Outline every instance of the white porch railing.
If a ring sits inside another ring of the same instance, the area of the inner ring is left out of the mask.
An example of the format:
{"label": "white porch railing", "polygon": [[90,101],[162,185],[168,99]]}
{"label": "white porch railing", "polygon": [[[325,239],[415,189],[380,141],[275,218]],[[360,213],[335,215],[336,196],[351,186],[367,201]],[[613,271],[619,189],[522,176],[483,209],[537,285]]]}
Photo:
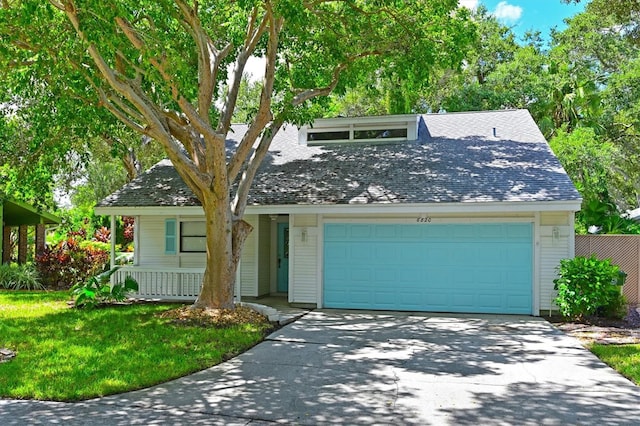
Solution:
{"label": "white porch railing", "polygon": [[138,298],[147,299],[177,300],[194,301],[199,294],[202,282],[204,272],[204,268],[177,268],[169,269],[127,266],[119,268],[111,278],[116,282],[122,282],[129,275],[137,281],[140,289],[133,296]]}

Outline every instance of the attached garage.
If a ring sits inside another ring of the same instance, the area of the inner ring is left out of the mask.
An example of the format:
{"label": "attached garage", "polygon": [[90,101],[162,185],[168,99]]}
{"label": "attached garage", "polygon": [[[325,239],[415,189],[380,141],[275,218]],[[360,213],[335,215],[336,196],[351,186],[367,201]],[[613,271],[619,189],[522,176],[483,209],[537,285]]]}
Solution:
{"label": "attached garage", "polygon": [[328,223],[324,225],[324,267],[323,306],[331,308],[418,311],[531,314],[533,295],[533,223],[422,224]]}

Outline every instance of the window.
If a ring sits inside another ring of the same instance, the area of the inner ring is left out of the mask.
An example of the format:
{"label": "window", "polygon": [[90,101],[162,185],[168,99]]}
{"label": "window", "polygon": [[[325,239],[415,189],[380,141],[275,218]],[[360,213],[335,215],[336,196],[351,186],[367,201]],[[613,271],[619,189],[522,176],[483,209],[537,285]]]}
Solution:
{"label": "window", "polygon": [[374,139],[397,138],[407,138],[407,128],[390,128],[386,129],[380,129],[362,130],[358,130],[354,131],[354,139]]}
{"label": "window", "polygon": [[165,219],[165,255],[175,255],[177,250],[176,245],[176,219]]}
{"label": "window", "polygon": [[206,253],[206,227],[204,221],[189,221],[180,223],[180,252],[189,253]]}
{"label": "window", "polygon": [[345,140],[349,140],[349,130],[345,131],[338,131],[316,132],[310,132],[308,135],[308,142],[321,141],[328,141]]}
{"label": "window", "polygon": [[393,143],[405,141],[415,141],[418,137],[418,128],[421,120],[420,116],[413,114],[405,115],[376,116],[364,117],[343,117],[328,119],[317,119],[311,124],[302,126],[299,133],[298,140],[301,145],[326,145],[334,143],[340,144],[351,143]]}

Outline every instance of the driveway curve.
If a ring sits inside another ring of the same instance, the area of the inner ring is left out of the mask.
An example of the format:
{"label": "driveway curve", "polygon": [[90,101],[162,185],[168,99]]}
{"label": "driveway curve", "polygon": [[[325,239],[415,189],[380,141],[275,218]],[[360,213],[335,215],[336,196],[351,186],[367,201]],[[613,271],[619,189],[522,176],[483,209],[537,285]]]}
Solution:
{"label": "driveway curve", "polygon": [[520,425],[559,424],[636,424],[640,422],[640,397],[638,387],[601,362],[574,339],[565,335],[542,319],[522,316],[505,316],[317,310],[282,328],[247,352],[227,362],[187,377],[139,391],[74,404],[47,402],[0,400],[0,424],[43,424],[57,422],[67,424],[219,424],[260,425],[274,422],[292,424],[516,424]]}

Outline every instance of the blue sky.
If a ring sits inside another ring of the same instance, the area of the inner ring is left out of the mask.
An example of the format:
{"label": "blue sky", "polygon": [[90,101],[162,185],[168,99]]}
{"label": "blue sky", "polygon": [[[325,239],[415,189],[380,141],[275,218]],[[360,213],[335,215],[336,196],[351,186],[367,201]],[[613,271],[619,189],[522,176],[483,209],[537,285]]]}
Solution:
{"label": "blue sky", "polygon": [[460,4],[470,7],[475,7],[480,4],[484,4],[487,9],[496,16],[501,23],[511,27],[513,31],[520,40],[525,32],[532,29],[541,31],[543,38],[548,41],[551,28],[556,27],[559,31],[567,27],[563,22],[565,18],[570,17],[582,11],[587,0],[582,0],[581,4],[566,4],[559,0],[460,0]]}

